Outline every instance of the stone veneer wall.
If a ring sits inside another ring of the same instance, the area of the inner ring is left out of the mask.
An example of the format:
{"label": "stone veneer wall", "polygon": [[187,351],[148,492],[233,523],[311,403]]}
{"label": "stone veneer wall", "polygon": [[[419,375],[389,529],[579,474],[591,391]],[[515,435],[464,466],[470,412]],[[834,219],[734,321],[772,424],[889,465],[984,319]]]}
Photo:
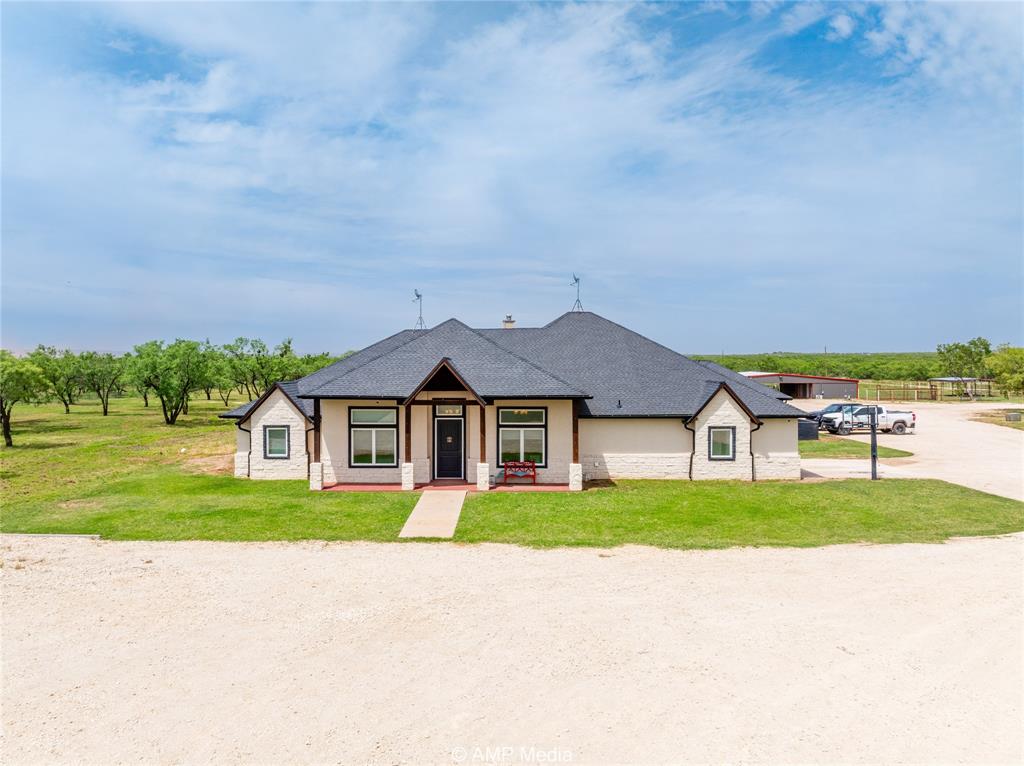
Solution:
{"label": "stone veneer wall", "polygon": [[765,419],[761,428],[752,433],[753,449],[755,456],[755,478],[759,480],[776,479],[800,479],[801,473],[798,446],[798,420],[788,419]]}
{"label": "stone veneer wall", "polygon": [[[280,390],[275,390],[251,416],[242,425],[251,430],[249,456],[249,477],[253,479],[305,479],[308,475],[308,455],[306,447],[306,428],[311,427],[305,417]],[[287,459],[264,458],[263,426],[289,426],[290,451]]]}
{"label": "stone veneer wall", "polygon": [[623,418],[619,419],[580,419],[580,460],[585,480],[629,478],[688,479],[690,452],[692,448],[692,435],[683,427],[681,418],[652,419],[648,418]]}
{"label": "stone veneer wall", "polygon": [[[752,462],[750,452],[751,437],[750,430],[752,426],[748,415],[732,397],[724,390],[720,390],[705,407],[691,427],[695,432],[695,446],[692,476],[694,480],[707,479],[737,479],[750,480],[752,476]],[[709,426],[734,426],[736,430],[733,460],[709,460],[708,431]]]}

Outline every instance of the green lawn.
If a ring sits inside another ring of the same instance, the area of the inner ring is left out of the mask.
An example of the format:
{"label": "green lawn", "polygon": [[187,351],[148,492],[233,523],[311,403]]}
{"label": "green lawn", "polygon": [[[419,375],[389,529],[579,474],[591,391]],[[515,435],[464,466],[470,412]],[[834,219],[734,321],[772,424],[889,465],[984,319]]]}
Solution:
{"label": "green lawn", "polygon": [[[799,449],[801,457],[810,459],[817,458],[870,458],[870,445],[862,442],[825,433],[821,433],[817,441],[799,441]],[[878,454],[879,458],[895,458],[912,456],[912,452],[886,447],[878,445]]]}
{"label": "green lawn", "polygon": [[394,540],[418,497],[401,493],[354,494],[309,492],[307,481],[255,482],[234,479],[230,474],[235,432],[234,425],[215,416],[226,409],[217,402],[198,401],[176,426],[164,426],[158,405],[144,408],[140,399],[112,400],[110,416],[103,418],[98,403],[77,404],[69,416],[58,406],[20,407],[15,410],[14,448],[0,450],[0,530],[7,532],[95,533],[113,539],[295,540],[300,539],[363,540]]}
{"label": "green lawn", "polygon": [[720,482],[622,481],[612,487],[590,490],[580,494],[526,494],[492,493],[468,499],[454,539],[466,542],[502,542],[541,547],[566,546],[609,546],[634,543],[674,548],[719,548],[733,546],[811,546],[856,542],[937,542],[955,536],[1003,534],[1024,529],[1024,504],[939,481],[926,480],[844,481],[815,483],[781,482]]}
{"label": "green lawn", "polygon": [[[0,450],[0,529],[6,532],[95,533],[111,539],[297,540],[302,539],[394,541],[419,495],[412,493],[311,493],[305,481],[261,482],[233,479],[230,469],[235,427],[215,417],[224,408],[213,402],[197,401],[179,426],[164,426],[158,409],[129,398],[112,402],[111,416],[101,417],[98,404],[76,405],[69,416],[53,405],[15,409],[14,448]],[[995,534],[1024,530],[1024,504],[937,481],[850,481],[817,483],[777,482],[681,482],[631,481],[578,493],[493,493],[469,497],[455,539],[464,542],[505,542],[533,546],[645,544],[682,548],[715,548],[736,545],[783,545],[808,546],[857,541],[883,542],[940,541],[951,536]]]}

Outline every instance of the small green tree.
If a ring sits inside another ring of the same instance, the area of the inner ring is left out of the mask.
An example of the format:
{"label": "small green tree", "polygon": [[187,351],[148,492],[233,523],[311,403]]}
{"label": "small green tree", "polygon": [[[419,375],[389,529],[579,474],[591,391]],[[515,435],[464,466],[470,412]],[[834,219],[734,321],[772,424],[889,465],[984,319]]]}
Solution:
{"label": "small green tree", "polygon": [[217,391],[220,399],[225,406],[229,406],[231,397],[239,387],[233,374],[231,362],[225,353],[220,352],[209,358],[209,368],[207,372],[214,387]]}
{"label": "small green tree", "polygon": [[66,415],[70,413],[70,407],[74,402],[82,386],[80,361],[78,356],[68,349],[59,350],[53,347],[40,345],[28,357],[41,372],[46,383],[49,394],[59,400],[64,406]]}
{"label": "small green tree", "polygon": [[143,398],[145,407],[149,407],[149,395],[153,390],[153,386],[156,375],[157,361],[158,356],[162,353],[163,345],[162,341],[149,341],[134,347],[134,353],[127,356],[127,361],[125,371],[125,378],[134,390]]}
{"label": "small green tree", "polygon": [[987,359],[987,365],[1004,394],[1024,393],[1024,348],[1002,344]]}
{"label": "small green tree", "polygon": [[115,391],[127,367],[127,361],[125,357],[116,357],[109,353],[84,352],[80,357],[80,365],[83,384],[89,390],[95,392],[101,402],[103,415],[107,417],[109,410],[109,402],[111,394]]}
{"label": "small green tree", "polygon": [[[986,361],[991,353],[991,346],[988,340],[978,337],[965,343],[957,342],[938,345],[936,349],[944,374],[952,377],[963,378],[973,377],[977,378],[984,377],[986,370]],[[964,390],[974,399],[974,392],[973,388],[964,386]]]}
{"label": "small green tree", "polygon": [[4,443],[8,448],[13,446],[11,426],[11,416],[13,407],[17,402],[39,400],[47,394],[48,384],[41,369],[29,359],[16,357],[7,350],[0,349],[0,428],[2,428]]}
{"label": "small green tree", "polygon": [[166,347],[161,341],[153,341],[135,347],[134,375],[141,381],[145,382],[160,400],[165,423],[169,425],[175,424],[180,414],[186,411],[191,392],[199,388],[206,374],[207,358],[201,344],[195,341],[179,339]]}

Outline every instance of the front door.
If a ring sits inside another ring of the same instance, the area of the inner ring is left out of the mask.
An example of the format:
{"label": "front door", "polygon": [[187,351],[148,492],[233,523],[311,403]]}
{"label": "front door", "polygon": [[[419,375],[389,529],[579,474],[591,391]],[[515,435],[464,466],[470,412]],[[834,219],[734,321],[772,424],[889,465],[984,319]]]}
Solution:
{"label": "front door", "polygon": [[435,446],[435,477],[439,479],[456,479],[463,478],[463,420],[459,418],[436,419],[435,424],[436,441]]}

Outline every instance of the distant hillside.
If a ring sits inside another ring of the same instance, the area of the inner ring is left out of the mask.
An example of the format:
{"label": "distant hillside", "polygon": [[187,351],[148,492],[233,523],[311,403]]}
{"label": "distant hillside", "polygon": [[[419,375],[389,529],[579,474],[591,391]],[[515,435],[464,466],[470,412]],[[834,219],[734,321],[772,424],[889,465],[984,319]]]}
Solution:
{"label": "distant hillside", "polygon": [[766,354],[732,355],[692,355],[692,358],[710,360],[737,371],[783,372],[883,380],[923,380],[940,374],[937,354],[932,352],[870,353],[813,353],[778,352]]}

